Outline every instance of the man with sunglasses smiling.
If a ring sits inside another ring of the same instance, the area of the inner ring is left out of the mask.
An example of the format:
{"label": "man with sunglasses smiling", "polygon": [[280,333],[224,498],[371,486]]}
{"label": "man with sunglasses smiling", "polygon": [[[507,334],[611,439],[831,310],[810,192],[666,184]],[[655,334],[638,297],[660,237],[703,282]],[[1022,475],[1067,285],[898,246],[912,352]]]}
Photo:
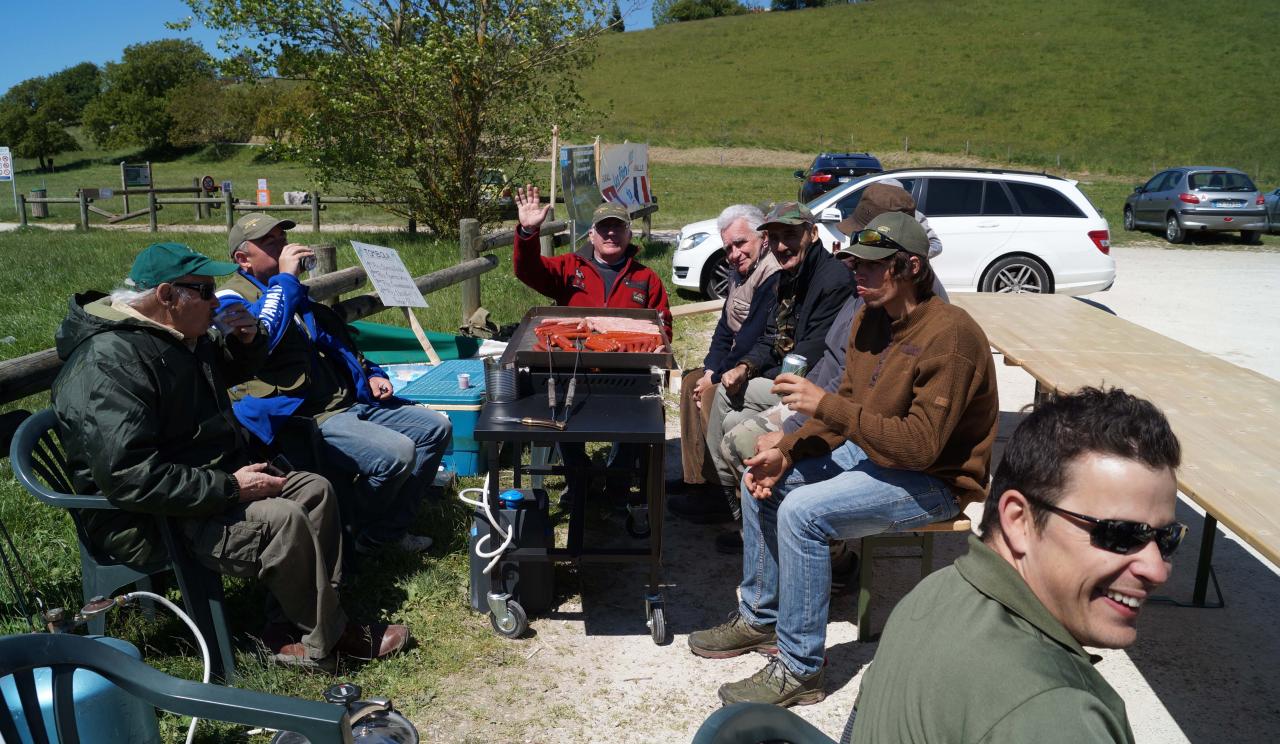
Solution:
{"label": "man with sunglasses smiling", "polygon": [[968,553],[920,583],[893,611],[861,689],[853,724],[853,741],[1134,742],[1123,700],[1092,665],[1099,660],[1083,647],[1125,648],[1136,642],[1136,622],[1144,603],[1169,577],[1172,557],[1187,529],[1174,519],[1180,446],[1165,417],[1153,404],[1118,390],[1085,389],[1040,403],[1017,428],[997,469],[981,523],[982,539],[970,536]]}
{"label": "man with sunglasses smiling", "polygon": [[834,394],[795,374],[778,374],[772,388],[791,409],[811,419],[747,461],[741,492],[743,519],[743,571],[737,612],[723,626],[690,634],[689,645],[695,654],[719,659],[776,647],[777,653],[763,670],[747,679],[721,686],[719,693],[723,703],[756,702],[786,705],[815,703],[824,699],[825,643],[831,581],[830,543],[915,527],[950,518],[968,503],[983,499],[998,415],[997,385],[994,364],[985,334],[967,313],[933,295],[927,236],[913,216],[893,211],[873,218],[854,243],[856,290],[866,305],[854,317],[846,353],[843,380]]}

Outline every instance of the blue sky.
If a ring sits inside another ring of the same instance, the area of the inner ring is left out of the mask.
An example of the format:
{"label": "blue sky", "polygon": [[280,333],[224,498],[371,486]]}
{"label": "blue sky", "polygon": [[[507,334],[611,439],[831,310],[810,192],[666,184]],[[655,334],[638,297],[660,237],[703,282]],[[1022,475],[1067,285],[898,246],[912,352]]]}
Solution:
{"label": "blue sky", "polygon": [[[125,47],[136,43],[176,37],[193,39],[215,54],[217,34],[195,24],[188,32],[174,32],[165,28],[164,23],[185,19],[191,13],[183,0],[130,0],[122,4],[103,0],[52,0],[48,3],[19,0],[3,0],[4,9],[0,16],[5,35],[0,40],[0,94],[24,79],[50,74],[85,61],[97,64],[119,60]],[[628,30],[651,27],[651,0],[620,0]]]}

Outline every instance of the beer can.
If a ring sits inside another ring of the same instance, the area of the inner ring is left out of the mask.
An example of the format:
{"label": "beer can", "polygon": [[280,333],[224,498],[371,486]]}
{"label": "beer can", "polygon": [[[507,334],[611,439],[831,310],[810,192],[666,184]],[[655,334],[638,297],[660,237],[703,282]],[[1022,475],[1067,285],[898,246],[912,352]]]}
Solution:
{"label": "beer can", "polygon": [[791,353],[784,356],[781,372],[793,374],[803,377],[807,371],[807,358],[798,354]]}

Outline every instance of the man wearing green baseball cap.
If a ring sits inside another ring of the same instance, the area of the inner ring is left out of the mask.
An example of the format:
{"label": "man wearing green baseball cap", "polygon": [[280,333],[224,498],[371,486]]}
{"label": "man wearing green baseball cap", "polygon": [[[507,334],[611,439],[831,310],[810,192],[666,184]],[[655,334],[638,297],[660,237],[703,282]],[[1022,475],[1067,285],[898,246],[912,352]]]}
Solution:
{"label": "man wearing green baseball cap", "polygon": [[855,279],[865,307],[853,317],[841,386],[832,394],[796,374],[778,374],[771,389],[790,409],[811,419],[747,461],[742,487],[744,561],[739,608],[726,625],[690,634],[690,648],[702,657],[723,658],[776,647],[777,653],[762,672],[719,688],[723,703],[758,702],[786,705],[814,703],[824,699],[823,670],[831,575],[829,542],[853,540],[891,530],[900,531],[953,517],[967,504],[984,498],[998,411],[996,372],[985,334],[967,313],[933,295],[927,236],[913,216],[892,211],[875,217],[854,236]]}
{"label": "man wearing green baseball cap", "polygon": [[129,566],[145,566],[165,557],[165,547],[155,524],[156,516],[173,518],[195,560],[222,574],[260,579],[270,591],[267,636],[300,634],[300,641],[281,649],[281,662],[332,669],[338,651],[370,658],[400,650],[407,640],[407,628],[348,625],[335,591],[341,579],[341,537],[337,504],[330,483],[318,475],[299,472],[284,474],[255,459],[230,409],[227,388],[251,375],[267,356],[267,340],[254,317],[240,309],[219,316],[220,330],[209,330],[217,303],[213,278],[234,272],[236,264],[216,261],[178,243],[156,243],[138,254],[123,288],[108,296],[94,291],[74,296],[56,338],[58,355],[66,362],[52,386],[53,405],[62,430],[75,493],[102,492],[116,509],[83,511],[80,519],[94,548]]}

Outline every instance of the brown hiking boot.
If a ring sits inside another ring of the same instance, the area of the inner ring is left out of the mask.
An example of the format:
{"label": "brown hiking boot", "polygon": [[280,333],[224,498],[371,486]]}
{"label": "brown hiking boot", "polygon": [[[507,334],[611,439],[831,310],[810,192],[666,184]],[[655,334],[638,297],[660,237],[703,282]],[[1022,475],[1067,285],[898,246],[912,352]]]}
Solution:
{"label": "brown hiking boot", "polygon": [[400,652],[408,643],[410,636],[408,628],[403,625],[372,624],[368,625],[351,623],[347,625],[331,654],[338,653],[362,660],[370,660],[384,657]]}
{"label": "brown hiking boot", "polygon": [[719,696],[725,706],[741,702],[762,703],[785,707],[818,703],[825,699],[824,682],[824,668],[807,678],[802,678],[793,673],[778,656],[769,661],[765,668],[748,678],[737,682],[727,683],[719,688]]}
{"label": "brown hiking boot", "polygon": [[729,658],[753,651],[773,654],[777,653],[776,640],[776,632],[772,626],[757,627],[750,624],[735,610],[724,624],[707,630],[697,631],[690,634],[688,642],[691,650],[694,654],[707,658]]}

